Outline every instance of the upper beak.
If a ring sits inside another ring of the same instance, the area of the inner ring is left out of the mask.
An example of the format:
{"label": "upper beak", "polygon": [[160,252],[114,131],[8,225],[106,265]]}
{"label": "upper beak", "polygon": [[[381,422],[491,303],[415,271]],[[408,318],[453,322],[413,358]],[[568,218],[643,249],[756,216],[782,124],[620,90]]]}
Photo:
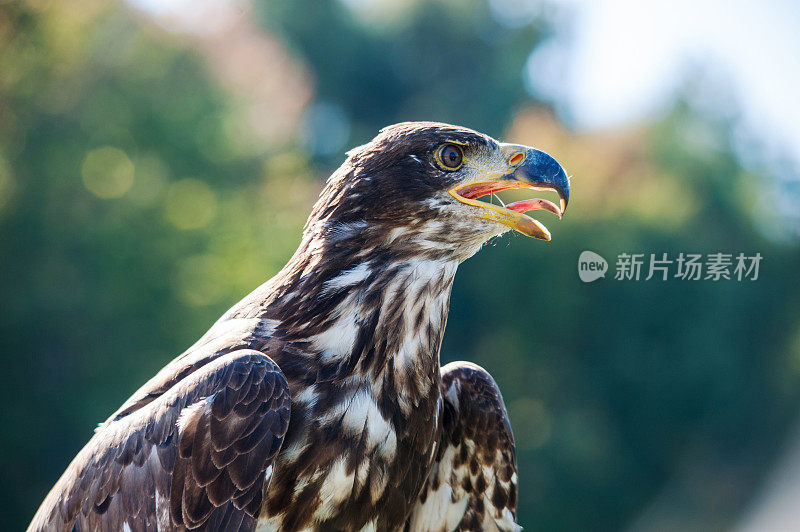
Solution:
{"label": "upper beak", "polygon": [[[501,144],[500,148],[508,163],[508,172],[500,175],[496,173],[484,180],[472,181],[460,184],[450,190],[450,194],[459,201],[479,209],[475,214],[477,218],[492,220],[510,227],[528,236],[550,241],[550,233],[542,223],[523,213],[531,210],[543,209],[554,213],[561,217],[568,204],[570,184],[567,174],[558,162],[547,153],[525,146],[509,144]],[[508,189],[526,189],[555,191],[560,199],[560,207],[547,200],[536,198],[507,204],[501,207],[477,199],[481,197]]]}
{"label": "upper beak", "polygon": [[521,165],[517,167],[509,177],[518,181],[531,184],[531,188],[537,190],[554,190],[560,197],[560,212],[562,216],[569,201],[570,184],[567,174],[558,162],[551,156],[545,152],[527,147],[525,158]]}

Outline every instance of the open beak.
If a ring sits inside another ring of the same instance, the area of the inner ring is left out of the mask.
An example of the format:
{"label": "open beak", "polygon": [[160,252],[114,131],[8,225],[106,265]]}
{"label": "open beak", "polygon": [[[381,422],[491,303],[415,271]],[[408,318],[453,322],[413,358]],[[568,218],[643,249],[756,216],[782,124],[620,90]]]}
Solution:
{"label": "open beak", "polygon": [[[543,224],[524,213],[532,210],[543,209],[562,217],[569,199],[569,180],[564,170],[556,160],[546,153],[526,146],[502,144],[501,149],[507,156],[509,167],[509,173],[492,179],[462,183],[449,190],[450,194],[459,201],[477,208],[476,217],[501,223],[527,236],[550,241],[551,237],[549,232]],[[526,189],[555,191],[560,199],[560,206],[548,200],[537,198],[519,201],[500,206],[481,201],[477,198],[509,189]]]}

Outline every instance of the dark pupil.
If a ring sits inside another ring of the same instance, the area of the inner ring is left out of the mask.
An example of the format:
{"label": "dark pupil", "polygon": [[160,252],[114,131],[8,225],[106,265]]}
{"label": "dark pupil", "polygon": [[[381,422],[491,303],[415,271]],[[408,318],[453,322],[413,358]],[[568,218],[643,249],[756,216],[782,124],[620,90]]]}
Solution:
{"label": "dark pupil", "polygon": [[445,147],[443,151],[443,159],[446,164],[451,167],[459,166],[460,161],[460,152],[456,149],[452,147]]}

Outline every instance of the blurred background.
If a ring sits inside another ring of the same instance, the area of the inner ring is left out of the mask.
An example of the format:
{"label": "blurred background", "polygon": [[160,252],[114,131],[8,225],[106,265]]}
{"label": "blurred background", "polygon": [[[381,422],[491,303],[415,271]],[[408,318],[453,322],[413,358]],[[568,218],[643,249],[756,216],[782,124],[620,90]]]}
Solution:
{"label": "blurred background", "polygon": [[[460,267],[441,358],[474,360],[492,372],[504,393],[517,440],[520,475],[519,520],[528,530],[788,530],[800,522],[800,110],[800,7],[795,1],[562,1],[228,0],[5,0],[0,2],[0,404],[0,530],[20,530],[95,427],[158,369],[196,340],[229,306],[279,270],[299,242],[301,227],[327,175],[342,162],[345,150],[369,140],[384,125],[405,120],[441,120],[475,128],[503,140],[531,144],[556,155],[572,176],[573,200],[563,222],[546,220],[555,238],[548,245],[509,234]],[[613,276],[585,285],[577,277],[577,256],[588,248],[610,259],[625,253],[762,253],[758,281],[614,281]],[[528,301],[525,311],[508,312],[511,301]]]}

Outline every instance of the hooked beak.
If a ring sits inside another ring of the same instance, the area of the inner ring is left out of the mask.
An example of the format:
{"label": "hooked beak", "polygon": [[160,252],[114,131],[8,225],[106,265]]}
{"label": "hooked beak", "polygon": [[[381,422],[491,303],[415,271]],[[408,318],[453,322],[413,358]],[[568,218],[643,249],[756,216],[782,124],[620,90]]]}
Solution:
{"label": "hooked beak", "polygon": [[[477,208],[475,215],[477,218],[495,221],[511,228],[527,236],[550,241],[550,233],[542,223],[523,213],[533,210],[543,209],[562,217],[569,200],[569,180],[564,170],[556,160],[545,152],[521,145],[501,144],[501,151],[506,155],[510,172],[490,179],[461,183],[448,191],[458,201]],[[525,189],[555,191],[560,199],[560,205],[556,205],[548,200],[537,198],[510,203],[502,207],[478,200],[478,198],[508,189]]]}

